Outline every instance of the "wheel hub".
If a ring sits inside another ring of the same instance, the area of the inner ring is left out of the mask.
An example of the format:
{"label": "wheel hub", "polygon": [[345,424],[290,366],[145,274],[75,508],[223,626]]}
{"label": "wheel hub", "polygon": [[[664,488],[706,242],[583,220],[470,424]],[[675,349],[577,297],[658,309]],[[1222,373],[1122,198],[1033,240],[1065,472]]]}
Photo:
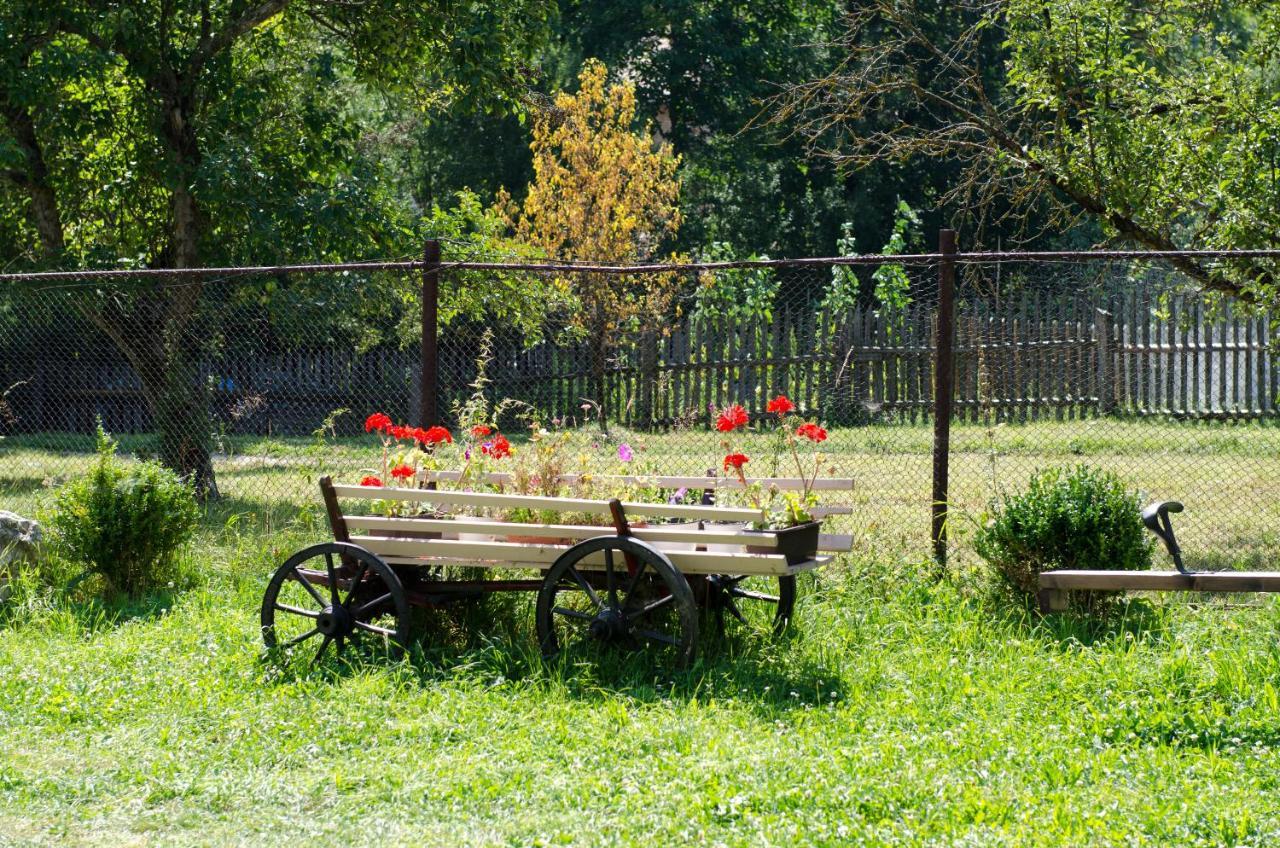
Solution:
{"label": "wheel hub", "polygon": [[351,633],[354,628],[354,621],[346,607],[340,606],[328,606],[320,612],[317,621],[317,627],[322,635],[334,637],[346,636]]}
{"label": "wheel hub", "polygon": [[626,621],[622,615],[621,611],[607,606],[599,612],[589,626],[589,632],[594,638],[606,641],[611,641],[620,639],[627,635],[628,629]]}

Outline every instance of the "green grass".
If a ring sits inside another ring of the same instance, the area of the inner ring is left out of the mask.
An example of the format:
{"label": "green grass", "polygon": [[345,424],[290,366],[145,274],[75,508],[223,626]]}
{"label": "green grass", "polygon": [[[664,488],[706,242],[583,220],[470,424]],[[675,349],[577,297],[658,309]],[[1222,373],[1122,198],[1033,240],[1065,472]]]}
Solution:
{"label": "green grass", "polygon": [[[1280,427],[1267,422],[1181,422],[1162,420],[1083,419],[994,426],[965,422],[953,426],[951,465],[952,532],[960,558],[968,556],[967,536],[992,495],[1021,488],[1036,468],[1084,462],[1115,471],[1149,498],[1182,500],[1188,508],[1175,524],[1190,566],[1202,568],[1270,568],[1280,550]],[[833,429],[825,446],[831,472],[856,479],[855,490],[833,499],[853,504],[858,512],[842,529],[856,533],[860,552],[881,557],[887,549],[919,558],[929,551],[932,456],[932,425],[916,424]],[[324,472],[352,481],[379,464],[371,437],[342,438],[317,447],[310,438],[232,437],[224,440],[215,464],[227,512],[291,514],[316,499],[316,480]],[[92,436],[51,433],[0,440],[0,507],[30,513],[48,487],[83,469],[92,450]],[[702,474],[723,456],[716,433],[701,432],[648,434],[617,431],[613,437],[636,446],[641,462],[664,473]],[[613,461],[613,446],[585,433],[573,448],[599,467]],[[764,473],[765,439],[755,435],[739,443],[756,460],[750,471]],[[148,437],[122,437],[124,452],[147,450]]]}
{"label": "green grass", "polygon": [[527,603],[505,604],[466,636],[441,634],[400,663],[374,657],[280,670],[260,659],[255,610],[270,566],[312,534],[293,526],[211,536],[191,560],[203,570],[195,589],[118,606],[58,597],[11,603],[0,621],[0,842],[7,844],[205,844],[643,845],[670,844],[1265,845],[1280,839],[1280,699],[1279,608],[1132,604],[1125,620],[1105,626],[997,612],[963,581],[933,583],[925,571],[849,561],[805,582],[796,627],[777,644],[753,634],[733,634],[711,645],[695,669],[675,676],[636,657],[568,667],[536,658]]}
{"label": "green grass", "polygon": [[[927,507],[928,430],[918,427],[834,432],[833,464],[858,478],[860,551],[803,582],[795,627],[779,642],[741,631],[710,642],[695,669],[677,675],[635,656],[578,664],[545,662],[535,654],[529,599],[505,597],[458,620],[431,615],[418,622],[429,635],[403,662],[374,657],[279,668],[261,659],[256,610],[271,570],[292,551],[326,536],[312,481],[323,469],[349,472],[370,460],[363,439],[309,454],[301,442],[243,442],[219,465],[225,498],[212,509],[185,560],[195,575],[192,587],[125,603],[93,600],[88,582],[71,592],[20,588],[0,609],[0,845],[224,845],[228,844],[621,845],[1267,845],[1280,843],[1280,606],[1269,599],[1241,607],[1169,597],[1134,600],[1119,621],[1104,624],[1012,612],[993,604],[966,558],[950,579],[937,583],[920,560]],[[1203,496],[1212,522],[1187,526],[1188,543],[1268,549],[1280,466],[1273,427],[1077,423],[1001,428],[957,427],[954,489],[971,505],[1044,463],[1085,460]],[[86,459],[50,437],[7,440],[0,449],[0,506],[29,509],[44,495],[43,480],[72,472]],[[679,435],[643,437],[645,456],[693,472],[704,459]]]}

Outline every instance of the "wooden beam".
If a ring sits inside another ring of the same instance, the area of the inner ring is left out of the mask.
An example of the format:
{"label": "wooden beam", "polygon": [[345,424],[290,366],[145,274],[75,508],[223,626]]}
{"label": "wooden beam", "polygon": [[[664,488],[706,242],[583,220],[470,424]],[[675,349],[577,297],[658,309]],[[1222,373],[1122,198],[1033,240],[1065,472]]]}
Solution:
{"label": "wooden beam", "polygon": [[[496,542],[467,542],[448,540],[424,540],[358,536],[350,540],[375,554],[400,562],[421,561],[420,564],[460,564],[501,568],[549,568],[567,549],[562,546]],[[740,574],[785,575],[815,568],[830,561],[831,557],[820,557],[795,565],[788,565],[784,556],[776,554],[720,553],[693,551],[665,551],[663,552],[683,574]],[[583,560],[581,567],[604,566],[603,552],[597,552]]]}
{"label": "wooden beam", "polygon": [[1113,571],[1060,570],[1040,573],[1039,586],[1043,590],[1184,591],[1219,592],[1280,592],[1280,572],[1207,572],[1187,575],[1176,571]]}
{"label": "wooden beam", "polygon": [[[742,482],[735,478],[696,476],[634,475],[592,475],[591,480],[628,485],[655,485],[662,488],[678,489],[682,487],[693,489],[723,488],[742,489]],[[747,482],[749,486],[758,483],[766,487],[773,486],[781,490],[803,490],[804,482],[799,477],[757,478],[748,477]],[[812,483],[812,491],[850,491],[854,489],[854,478],[820,477]],[[432,482],[457,482],[462,476],[461,471],[431,471],[419,473],[420,479]],[[514,478],[510,472],[487,472],[479,480],[486,483],[505,485],[512,483]],[[581,475],[573,474],[559,475],[559,482],[572,485],[580,480]]]}

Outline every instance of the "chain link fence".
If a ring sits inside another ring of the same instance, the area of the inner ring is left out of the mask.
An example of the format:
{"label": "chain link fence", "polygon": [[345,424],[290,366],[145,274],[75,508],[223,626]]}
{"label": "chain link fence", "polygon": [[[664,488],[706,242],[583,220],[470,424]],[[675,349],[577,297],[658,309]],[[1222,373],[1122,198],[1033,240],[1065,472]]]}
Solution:
{"label": "chain link fence", "polygon": [[[930,553],[940,256],[599,269],[455,262],[203,272],[199,275],[13,276],[0,286],[0,508],[32,513],[53,487],[90,467],[99,419],[128,455],[154,457],[186,472],[214,494],[221,515],[278,515],[318,506],[318,476],[352,481],[380,469],[381,447],[362,425],[374,411],[412,425],[470,420],[480,392],[519,456],[537,431],[560,434],[565,470],[700,475],[717,471],[726,450],[713,422],[719,409],[741,403],[761,431],[736,438],[735,447],[753,457],[752,474],[789,473],[770,466],[767,401],[785,393],[804,417],[825,425],[824,473],[855,479],[853,491],[823,496],[855,510],[832,520],[867,553],[920,558]],[[1280,437],[1270,315],[1234,313],[1169,270],[1102,255],[1070,261],[961,261],[956,275],[948,497],[950,543],[957,558],[970,557],[966,539],[992,496],[1020,489],[1035,468],[1085,463],[1114,470],[1151,499],[1170,497],[1188,505],[1177,526],[1192,567],[1270,567],[1279,552]],[[437,343],[424,350],[421,326],[436,303]]]}

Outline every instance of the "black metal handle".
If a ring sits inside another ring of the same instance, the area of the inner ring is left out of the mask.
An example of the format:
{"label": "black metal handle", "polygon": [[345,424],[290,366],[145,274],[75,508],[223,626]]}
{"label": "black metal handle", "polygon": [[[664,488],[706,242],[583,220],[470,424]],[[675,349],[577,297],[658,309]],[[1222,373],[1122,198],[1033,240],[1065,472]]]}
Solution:
{"label": "black metal handle", "polygon": [[1184,509],[1183,504],[1176,501],[1157,501],[1146,507],[1142,513],[1142,519],[1145,526],[1163,542],[1177,569],[1180,573],[1187,574],[1191,573],[1184,567],[1179,546],[1169,517],[1169,513],[1181,513]]}

